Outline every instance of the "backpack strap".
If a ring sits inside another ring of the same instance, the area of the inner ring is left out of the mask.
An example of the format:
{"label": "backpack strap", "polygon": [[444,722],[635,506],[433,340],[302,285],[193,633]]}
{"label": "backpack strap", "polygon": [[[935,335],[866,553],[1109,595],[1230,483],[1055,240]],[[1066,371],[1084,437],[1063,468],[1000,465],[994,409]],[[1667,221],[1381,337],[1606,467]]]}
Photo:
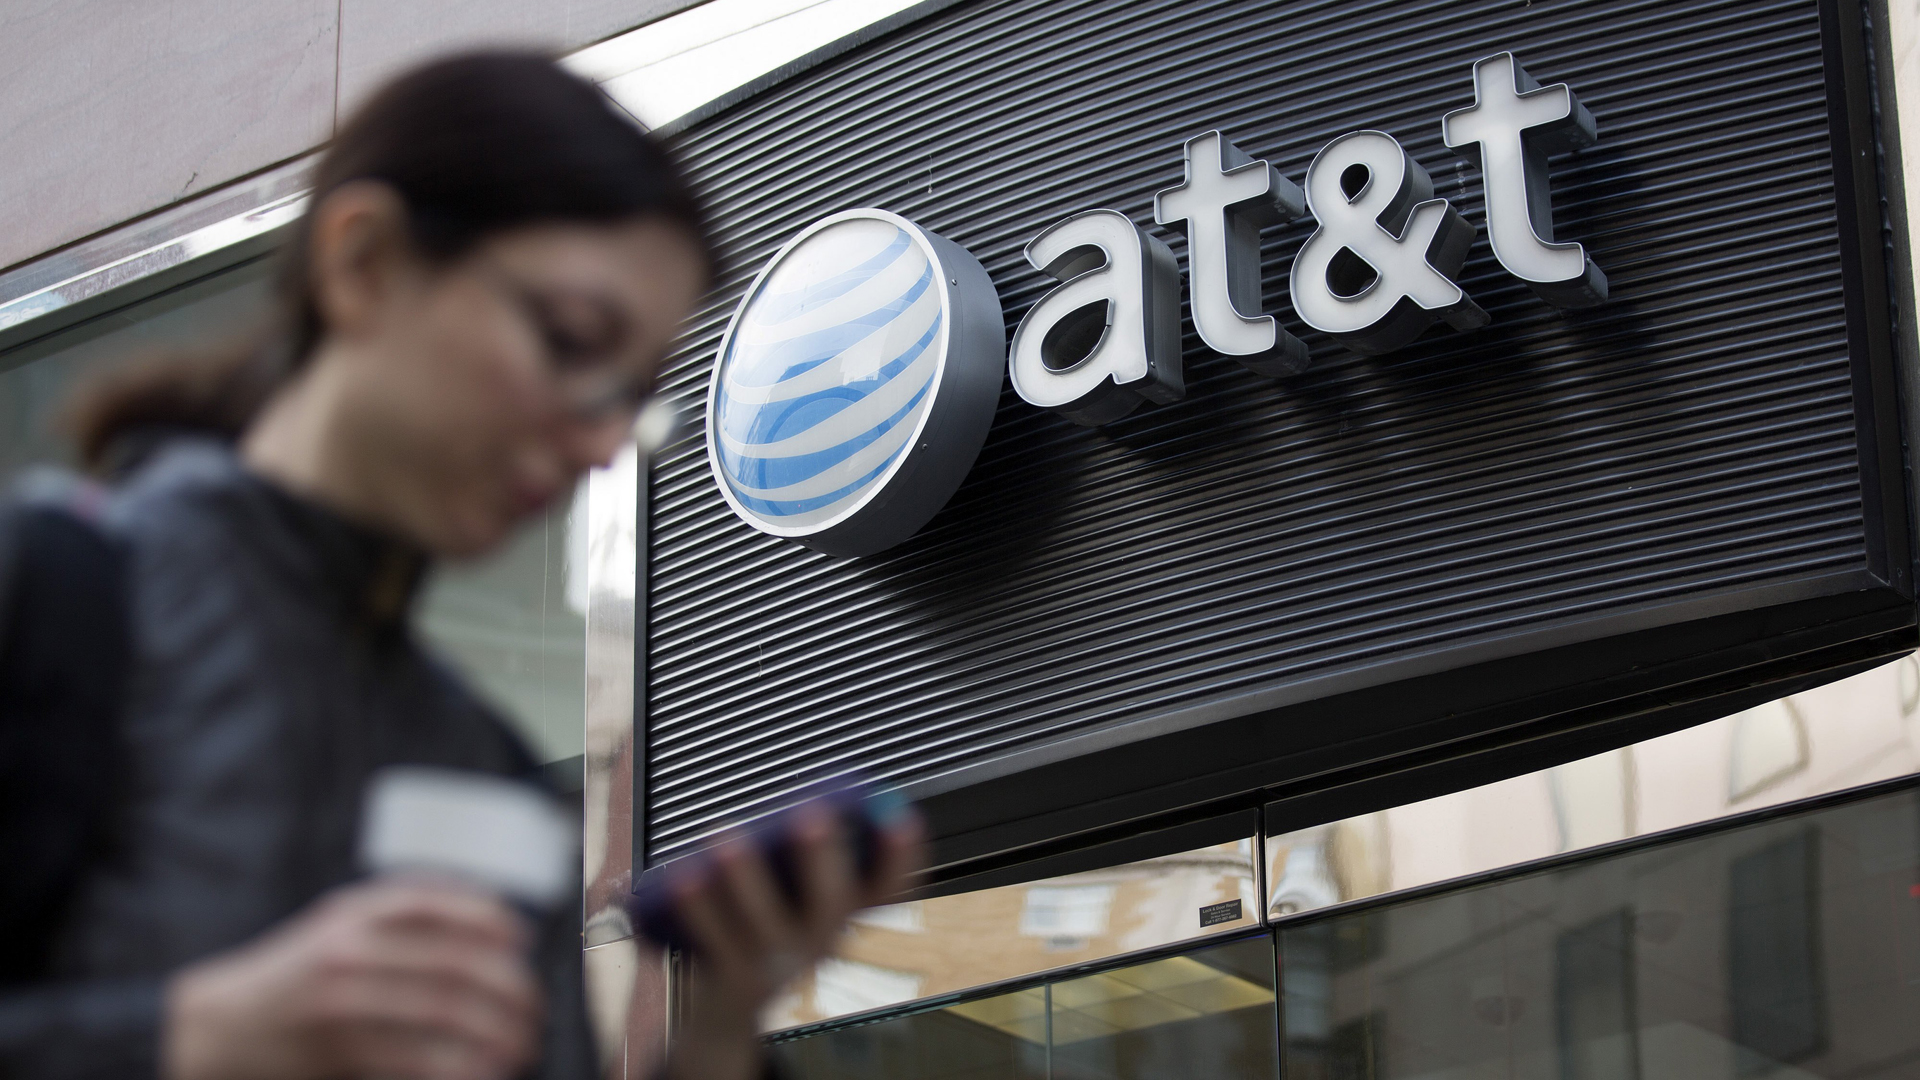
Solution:
{"label": "backpack strap", "polygon": [[73,480],[55,484],[42,479],[0,507],[0,868],[0,990],[46,977],[51,945],[85,871],[110,842],[110,819],[122,772],[122,737],[119,721],[133,660],[126,559],[122,545],[103,526],[104,491]]}

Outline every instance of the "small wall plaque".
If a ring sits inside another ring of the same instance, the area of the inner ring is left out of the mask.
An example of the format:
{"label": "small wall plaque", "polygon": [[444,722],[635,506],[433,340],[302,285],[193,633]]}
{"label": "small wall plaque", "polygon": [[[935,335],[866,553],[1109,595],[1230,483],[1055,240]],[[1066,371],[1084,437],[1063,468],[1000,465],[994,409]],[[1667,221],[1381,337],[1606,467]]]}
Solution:
{"label": "small wall plaque", "polygon": [[1240,899],[1227,901],[1204,906],[1199,909],[1199,923],[1202,928],[1238,921],[1243,917],[1243,905]]}

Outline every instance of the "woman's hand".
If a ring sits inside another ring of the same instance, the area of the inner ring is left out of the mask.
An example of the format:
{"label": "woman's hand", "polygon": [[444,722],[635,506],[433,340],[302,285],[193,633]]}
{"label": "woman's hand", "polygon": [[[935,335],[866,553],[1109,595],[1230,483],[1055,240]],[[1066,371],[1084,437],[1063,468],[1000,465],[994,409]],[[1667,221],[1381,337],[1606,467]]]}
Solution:
{"label": "woman's hand", "polygon": [[527,958],[530,931],[521,917],[496,899],[446,884],[419,880],[387,880],[341,888],[246,946],[182,969],[167,986],[162,1039],[162,1080],[312,1080],[379,1077],[383,1080],[505,1080],[521,1071],[537,1057],[543,1008],[539,987]]}
{"label": "woman's hand", "polygon": [[788,901],[751,841],[738,838],[717,848],[706,872],[678,882],[677,911],[697,947],[688,974],[683,1023],[674,1038],[668,1065],[669,1080],[754,1080],[764,1071],[756,1021],[763,1007],[784,987],[832,952],[854,911],[891,900],[905,888],[923,860],[922,826],[913,813],[881,833],[878,865],[869,883],[861,883],[850,847],[832,813],[821,806],[802,807],[794,824],[800,897],[797,905]]}

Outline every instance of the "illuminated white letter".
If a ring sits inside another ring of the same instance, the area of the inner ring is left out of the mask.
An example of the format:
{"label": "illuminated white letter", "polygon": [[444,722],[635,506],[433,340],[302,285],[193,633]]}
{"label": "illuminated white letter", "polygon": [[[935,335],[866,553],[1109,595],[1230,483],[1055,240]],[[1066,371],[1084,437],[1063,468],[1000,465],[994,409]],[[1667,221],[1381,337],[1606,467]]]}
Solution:
{"label": "illuminated white letter", "polygon": [[1289,280],[1294,310],[1305,323],[1340,340],[1349,350],[1363,354],[1383,353],[1411,342],[1439,318],[1460,331],[1483,326],[1490,320],[1454,280],[1464,262],[1475,231],[1444,199],[1434,199],[1431,178],[1390,135],[1373,130],[1344,135],[1324,147],[1308,168],[1305,188],[1308,205],[1319,226],[1297,255]]}
{"label": "illuminated white letter", "polygon": [[1208,131],[1185,142],[1185,181],[1155,194],[1155,219],[1161,226],[1184,222],[1188,238],[1188,268],[1191,312],[1199,336],[1209,347],[1264,375],[1288,374],[1302,370],[1308,361],[1306,345],[1280,327],[1274,317],[1261,314],[1261,227],[1297,218],[1306,210],[1300,188],[1276,172],[1265,160],[1253,160],[1217,131]]}
{"label": "illuminated white letter", "polygon": [[1541,87],[1519,66],[1512,53],[1500,53],[1474,63],[1475,105],[1444,115],[1443,132],[1445,144],[1480,167],[1484,181],[1487,227],[1498,262],[1551,303],[1564,308],[1588,307],[1605,301],[1608,281],[1579,243],[1554,241],[1547,157],[1551,153],[1592,145],[1596,138],[1595,120],[1565,83]]}
{"label": "illuminated white letter", "polygon": [[1127,216],[1111,210],[1088,210],[1054,224],[1028,244],[1024,252],[1030,264],[1063,282],[1038,300],[1015,330],[1008,361],[1014,389],[1029,403],[1059,412],[1078,423],[1094,426],[1124,416],[1146,399],[1163,404],[1184,396],[1179,328],[1177,263],[1167,245],[1138,228]]}

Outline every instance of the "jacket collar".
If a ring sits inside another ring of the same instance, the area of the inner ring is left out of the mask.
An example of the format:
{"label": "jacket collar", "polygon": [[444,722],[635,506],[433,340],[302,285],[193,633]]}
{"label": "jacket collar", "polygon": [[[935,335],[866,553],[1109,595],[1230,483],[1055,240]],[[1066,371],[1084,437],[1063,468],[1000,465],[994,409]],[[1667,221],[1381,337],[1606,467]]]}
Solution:
{"label": "jacket collar", "polygon": [[274,573],[324,606],[335,610],[351,625],[373,631],[403,626],[420,591],[430,561],[415,546],[348,518],[314,501],[291,492],[245,467],[230,444],[206,438],[181,438],[161,449],[135,474],[130,487],[180,486],[199,498],[212,500],[232,519],[237,539]]}

